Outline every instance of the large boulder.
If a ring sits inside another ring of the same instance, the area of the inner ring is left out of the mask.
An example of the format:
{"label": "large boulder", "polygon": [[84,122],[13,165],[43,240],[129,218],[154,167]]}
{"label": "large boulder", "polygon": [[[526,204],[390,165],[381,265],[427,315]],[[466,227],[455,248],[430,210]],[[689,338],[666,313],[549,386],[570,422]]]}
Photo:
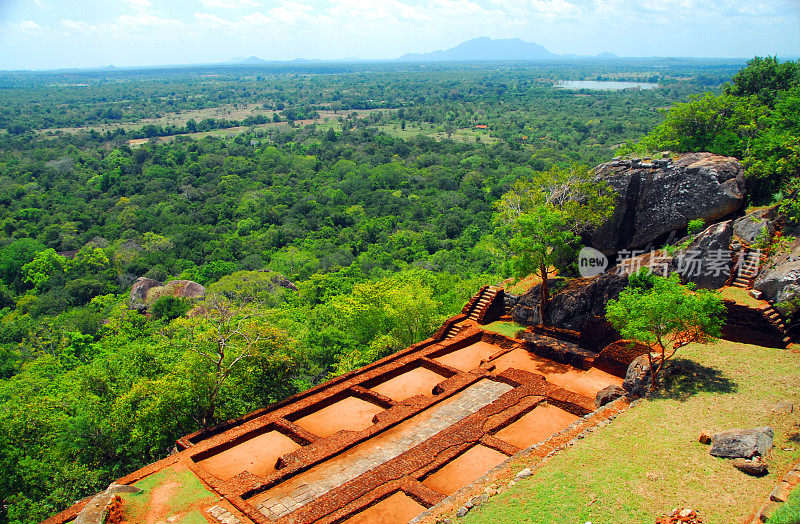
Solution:
{"label": "large boulder", "polygon": [[174,280],[165,285],[165,287],[170,288],[172,296],[189,299],[200,299],[204,297],[206,293],[206,288],[200,284],[189,280]]}
{"label": "large boulder", "polygon": [[735,236],[749,244],[756,242],[762,234],[767,234],[772,237],[776,229],[772,221],[776,218],[776,212],[775,208],[768,208],[754,211],[734,221],[733,227]]}
{"label": "large boulder", "polygon": [[744,169],[735,158],[719,156],[708,153],[693,153],[683,155],[674,160],[655,162],[625,161],[614,161],[600,165],[595,170],[597,178],[605,181],[618,193],[613,214],[604,224],[584,236],[587,244],[607,254],[612,254],[622,250],[644,249],[657,244],[684,231],[691,220],[702,219],[709,223],[728,217],[740,209],[745,197]]}
{"label": "large boulder", "polygon": [[156,280],[144,277],[139,277],[132,286],[129,301],[129,308],[135,310],[142,312],[146,311],[148,305],[147,298],[148,292],[152,289],[164,286],[163,283]]}
{"label": "large boulder", "polygon": [[166,296],[171,296],[189,299],[202,299],[205,295],[206,291],[205,287],[195,282],[187,280],[177,280],[171,281],[165,284],[155,280],[143,277],[139,277],[132,287],[129,300],[129,308],[143,313],[147,311],[149,305],[159,298]]}
{"label": "large boulder", "polygon": [[[784,251],[779,252],[768,261],[754,282],[753,288],[762,292],[763,298],[776,303],[791,303],[800,296],[800,238]],[[782,312],[788,316],[794,313],[797,308],[793,306]]]}
{"label": "large boulder", "polygon": [[733,429],[716,434],[712,438],[712,445],[709,453],[714,456],[725,458],[742,458],[749,459],[755,456],[765,456],[773,446],[774,431],[770,426],[748,429]]}
{"label": "large boulder", "polygon": [[682,283],[694,282],[699,288],[708,289],[719,289],[725,285],[730,275],[733,261],[730,246],[734,231],[733,221],[729,220],[710,226],[698,235],[694,239],[686,248],[675,254],[672,263],[672,270],[680,273]]}
{"label": "large boulder", "polygon": [[[578,278],[567,281],[555,279],[551,284],[556,291],[551,298],[549,306],[550,324],[554,327],[576,331],[582,331],[586,322],[605,316],[605,307],[609,300],[617,298],[628,282],[628,274],[613,271],[589,278]],[[540,284],[520,297],[512,312],[513,319],[518,323],[531,326],[542,323],[539,308]]]}

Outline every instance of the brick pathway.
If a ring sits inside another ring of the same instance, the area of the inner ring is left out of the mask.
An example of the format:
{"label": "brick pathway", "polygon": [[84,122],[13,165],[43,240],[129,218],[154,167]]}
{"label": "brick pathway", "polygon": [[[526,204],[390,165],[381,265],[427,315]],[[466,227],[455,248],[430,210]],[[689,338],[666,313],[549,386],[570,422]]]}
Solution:
{"label": "brick pathway", "polygon": [[[289,493],[269,498],[258,504],[256,508],[267,517],[273,519],[286,515],[327,492],[404,453],[496,400],[505,393],[513,389],[512,386],[490,380],[482,380],[463,391],[454,397],[428,410],[430,417],[418,424],[410,423],[415,417],[398,426],[398,430],[388,441],[382,442],[380,446],[370,446],[370,440],[354,448],[354,452],[341,459],[335,458],[314,468],[316,479],[309,483],[303,482]],[[272,489],[280,490],[281,484]]]}

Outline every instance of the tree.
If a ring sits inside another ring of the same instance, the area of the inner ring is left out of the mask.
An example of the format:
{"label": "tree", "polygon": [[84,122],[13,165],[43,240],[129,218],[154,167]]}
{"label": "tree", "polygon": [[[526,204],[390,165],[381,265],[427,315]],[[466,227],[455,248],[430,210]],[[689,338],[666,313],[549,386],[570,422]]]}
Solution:
{"label": "tree", "polygon": [[518,181],[510,191],[503,195],[496,205],[498,212],[495,218],[497,237],[506,244],[510,258],[506,265],[506,272],[519,279],[532,274],[541,277],[540,296],[540,317],[543,324],[547,322],[547,308],[549,301],[549,277],[557,271],[566,269],[572,262],[580,241],[580,233],[603,222],[613,212],[614,192],[602,181],[597,181],[587,167],[574,165],[566,169],[555,166],[548,171],[534,172],[526,179]]}
{"label": "tree", "polygon": [[667,361],[674,356],[679,348],[693,341],[702,341],[719,336],[724,317],[725,307],[718,293],[708,290],[695,290],[693,285],[683,286],[680,282],[678,273],[674,273],[666,278],[651,275],[645,271],[631,277],[629,285],[620,295],[618,299],[609,301],[606,310],[606,317],[624,338],[637,340],[647,345],[651,350],[648,355],[651,372],[651,389],[658,389],[660,375]]}
{"label": "tree", "polygon": [[738,72],[725,87],[725,93],[737,96],[745,96],[756,95],[764,102],[771,105],[778,92],[800,86],[800,62],[786,61],[781,63],[776,56],[760,57],[756,56],[748,61],[745,67]]}
{"label": "tree", "polygon": [[[227,381],[240,363],[257,356],[262,349],[265,332],[261,329],[264,325],[243,309],[233,310],[225,301],[212,294],[203,307],[203,314],[194,318],[178,318],[165,333],[171,343],[185,345],[185,350],[201,359],[202,387],[205,391],[205,405],[201,410],[201,423],[204,428],[215,423],[219,397]],[[204,367],[203,362],[209,367]]]}

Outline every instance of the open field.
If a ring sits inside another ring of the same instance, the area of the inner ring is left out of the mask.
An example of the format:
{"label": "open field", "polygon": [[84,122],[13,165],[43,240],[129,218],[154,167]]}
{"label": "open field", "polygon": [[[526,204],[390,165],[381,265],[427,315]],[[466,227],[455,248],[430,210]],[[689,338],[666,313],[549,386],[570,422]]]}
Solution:
{"label": "open field", "polygon": [[[706,524],[729,524],[749,521],[768,493],[790,467],[800,459],[800,413],[781,413],[771,410],[776,402],[787,400],[800,405],[800,353],[795,349],[780,350],[723,341],[706,345],[692,344],[680,350],[676,363],[682,370],[681,376],[670,382],[662,397],[642,401],[601,431],[595,433],[543,464],[533,477],[519,483],[469,515],[465,523],[563,522],[630,523],[653,522],[656,517],[675,508],[688,507],[699,510]],[[762,478],[751,477],[733,468],[729,461],[709,456],[709,447],[698,442],[700,432],[714,433],[735,427],[743,428],[771,425],[775,431],[775,447],[769,457],[770,473]]]}
{"label": "open field", "polygon": [[[448,138],[447,134],[441,127],[427,124],[415,125],[408,123],[403,131],[399,123],[391,123],[379,126],[378,129],[392,136],[407,139],[416,137],[420,135],[426,136],[438,140],[442,140]],[[454,131],[449,138],[455,141],[465,143],[471,143],[482,142],[488,144],[492,144],[497,142],[501,139],[490,136],[490,131],[483,129],[462,128]]]}
{"label": "open field", "polygon": [[[102,133],[122,128],[127,131],[138,129],[146,125],[167,126],[171,125],[183,126],[190,120],[200,121],[207,118],[233,120],[242,120],[248,117],[263,115],[271,118],[276,111],[264,108],[262,104],[238,104],[234,105],[224,105],[219,107],[170,113],[157,118],[149,118],[132,121],[122,121],[113,123],[92,125],[77,127],[49,128],[38,131],[39,135],[70,134],[95,130]],[[369,109],[365,110],[343,110],[339,111],[327,110],[319,111],[319,118],[315,121],[320,122],[325,118],[334,119],[356,113],[362,118],[372,112],[377,110]],[[313,124],[314,120],[296,120],[297,125]],[[228,128],[229,129],[247,129],[250,127]],[[237,134],[242,131],[237,131],[232,134]]]}

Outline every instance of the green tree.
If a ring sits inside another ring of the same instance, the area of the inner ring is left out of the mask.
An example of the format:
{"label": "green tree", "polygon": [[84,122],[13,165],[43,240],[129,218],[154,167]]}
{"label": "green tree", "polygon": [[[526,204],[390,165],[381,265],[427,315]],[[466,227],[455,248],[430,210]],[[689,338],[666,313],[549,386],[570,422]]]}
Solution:
{"label": "green tree", "polygon": [[693,290],[694,285],[686,286],[681,284],[677,272],[667,277],[637,275],[617,299],[608,302],[605,316],[624,338],[637,340],[647,345],[652,350],[648,355],[651,372],[651,389],[658,389],[661,374],[667,361],[674,356],[679,348],[693,341],[702,341],[719,336],[724,319],[725,307],[717,292],[708,290]]}
{"label": "green tree", "polygon": [[285,337],[274,327],[270,326],[262,316],[256,316],[252,310],[235,309],[226,301],[212,294],[204,303],[202,313],[192,318],[181,317],[173,321],[164,333],[170,343],[186,351],[187,365],[186,371],[190,374],[190,379],[200,391],[199,396],[202,400],[199,422],[204,428],[216,423],[220,399],[231,378],[239,373],[252,360],[267,360],[270,355],[281,363],[284,373],[272,373],[277,382],[286,382],[285,370],[293,360],[288,355]]}
{"label": "green tree", "polygon": [[505,245],[510,256],[506,264],[506,272],[519,280],[531,274],[541,277],[540,296],[540,318],[543,324],[548,321],[549,279],[553,273],[567,269],[574,261],[574,254],[579,247],[580,234],[588,228],[601,224],[613,211],[614,194],[604,182],[596,180],[586,166],[573,166],[566,169],[555,166],[545,172],[535,172],[526,180],[518,181],[511,190],[503,195],[496,205],[496,235]]}

